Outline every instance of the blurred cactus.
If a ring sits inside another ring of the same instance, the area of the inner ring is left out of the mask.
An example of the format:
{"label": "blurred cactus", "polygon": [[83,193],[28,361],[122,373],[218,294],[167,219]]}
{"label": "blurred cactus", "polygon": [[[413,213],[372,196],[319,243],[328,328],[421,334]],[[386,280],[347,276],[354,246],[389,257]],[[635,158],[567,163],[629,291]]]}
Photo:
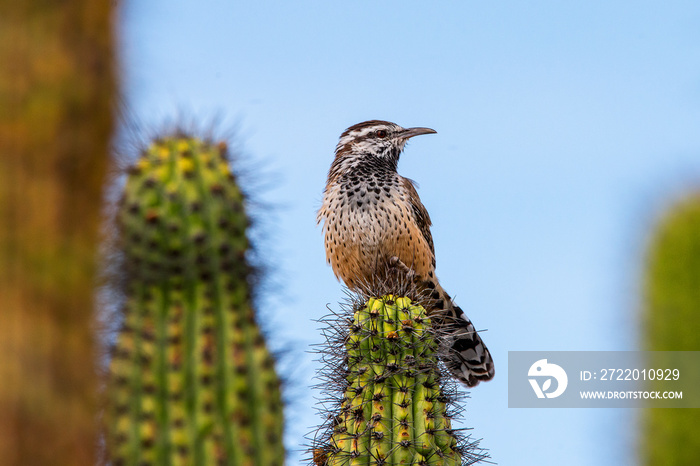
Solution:
{"label": "blurred cactus", "polygon": [[[438,341],[424,308],[411,302],[410,298],[387,295],[381,298],[370,298],[364,306],[356,306],[352,320],[334,320],[329,327],[329,346],[325,347],[323,360],[326,364],[325,381],[321,386],[330,398],[332,407],[327,412],[329,423],[321,428],[321,434],[313,444],[313,461],[317,466],[364,465],[449,465],[473,464],[487,457],[478,447],[478,442],[469,442],[452,429],[452,419],[455,415],[456,387],[451,377],[442,378],[447,372],[438,359]],[[333,387],[343,394],[332,394]]]}
{"label": "blurred cactus", "polygon": [[[696,194],[672,209],[660,226],[653,239],[648,259],[648,267],[645,286],[646,296],[646,320],[644,334],[647,351],[700,351],[700,194]],[[691,466],[700,463],[700,417],[694,409],[650,409],[645,412],[643,437],[641,442],[643,463],[651,465]]]}
{"label": "blurred cactus", "polygon": [[99,241],[100,211],[109,158],[109,145],[114,122],[112,106],[116,93],[113,53],[113,1],[69,0],[58,2],[26,0],[1,2],[0,21],[0,465],[93,465],[97,442],[95,425],[97,377],[93,336],[96,259]]}
{"label": "blurred cactus", "polygon": [[106,416],[108,458],[112,464],[235,465],[281,465],[285,459],[282,443],[283,416],[279,380],[274,370],[274,363],[255,320],[251,302],[251,268],[246,260],[248,219],[244,210],[244,198],[229,167],[225,144],[216,145],[183,136],[173,136],[156,141],[131,168],[118,215],[124,259],[125,301],[123,319],[111,361]]}

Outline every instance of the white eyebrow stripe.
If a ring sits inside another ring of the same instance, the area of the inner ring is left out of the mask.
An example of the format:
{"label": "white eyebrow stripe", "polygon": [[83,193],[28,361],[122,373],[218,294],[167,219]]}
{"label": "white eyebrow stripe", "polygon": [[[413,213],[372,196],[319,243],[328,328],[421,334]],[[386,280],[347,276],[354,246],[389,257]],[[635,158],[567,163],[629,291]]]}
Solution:
{"label": "white eyebrow stripe", "polygon": [[369,126],[371,127],[364,128],[357,130],[353,131],[350,133],[342,137],[339,141],[337,148],[342,147],[354,140],[361,137],[365,136],[370,133],[374,131],[378,126]]}

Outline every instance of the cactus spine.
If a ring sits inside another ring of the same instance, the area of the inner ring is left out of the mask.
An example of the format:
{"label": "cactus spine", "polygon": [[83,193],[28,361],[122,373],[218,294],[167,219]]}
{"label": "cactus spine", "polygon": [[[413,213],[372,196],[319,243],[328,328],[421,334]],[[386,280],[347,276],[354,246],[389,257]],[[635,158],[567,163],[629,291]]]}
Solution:
{"label": "cactus spine", "polygon": [[[646,323],[645,327],[646,349],[654,351],[700,351],[700,192],[676,206],[663,221],[653,239],[649,255],[645,289],[646,293]],[[700,427],[700,418],[694,409],[650,409],[645,412],[643,437],[641,442],[642,454],[646,465],[696,465],[700,456],[700,437],[696,434]]]}
{"label": "cactus spine", "polygon": [[122,326],[117,339],[110,368],[107,417],[108,455],[113,464],[278,465],[284,462],[282,442],[282,406],[279,381],[274,369],[274,363],[255,321],[251,301],[251,268],[246,261],[248,219],[244,210],[244,198],[229,167],[225,147],[182,136],[165,138],[152,145],[131,169],[118,215],[122,235],[126,294]]}
{"label": "cactus spine", "polygon": [[370,298],[365,305],[355,309],[349,328],[329,340],[344,343],[346,353],[338,364],[338,352],[332,346],[326,350],[327,378],[342,387],[343,393],[335,407],[330,409],[331,425],[325,426],[326,430],[314,447],[314,462],[318,465],[336,466],[345,465],[448,465],[473,464],[486,456],[477,448],[478,442],[468,444],[452,430],[450,407],[455,395],[454,384],[450,389],[442,377],[443,370],[438,359],[438,343],[424,308],[411,302],[410,298],[387,295],[381,298]]}
{"label": "cactus spine", "polygon": [[95,283],[103,189],[108,169],[110,140],[115,119],[111,108],[117,93],[113,52],[114,1],[68,0],[57,2],[27,0],[1,3],[0,12],[0,465],[94,465],[97,440],[94,424],[98,386],[93,332]]}

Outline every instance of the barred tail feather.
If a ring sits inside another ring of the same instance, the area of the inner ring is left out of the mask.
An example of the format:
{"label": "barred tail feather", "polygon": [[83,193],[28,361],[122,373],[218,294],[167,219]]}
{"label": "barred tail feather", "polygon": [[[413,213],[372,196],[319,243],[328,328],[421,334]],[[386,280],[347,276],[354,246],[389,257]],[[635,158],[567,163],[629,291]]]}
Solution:
{"label": "barred tail feather", "polygon": [[471,322],[459,307],[455,306],[456,317],[454,323],[444,328],[453,340],[448,354],[444,361],[453,374],[462,382],[469,387],[475,387],[479,382],[491,380],[495,374],[495,369],[491,354]]}
{"label": "barred tail feather", "polygon": [[482,381],[489,381],[495,376],[495,368],[493,360],[489,351],[472,323],[459,306],[454,305],[451,298],[438,284],[434,284],[434,289],[432,295],[435,299],[435,306],[431,313],[438,317],[437,321],[443,343],[444,350],[443,361],[454,376],[468,387],[474,387]]}

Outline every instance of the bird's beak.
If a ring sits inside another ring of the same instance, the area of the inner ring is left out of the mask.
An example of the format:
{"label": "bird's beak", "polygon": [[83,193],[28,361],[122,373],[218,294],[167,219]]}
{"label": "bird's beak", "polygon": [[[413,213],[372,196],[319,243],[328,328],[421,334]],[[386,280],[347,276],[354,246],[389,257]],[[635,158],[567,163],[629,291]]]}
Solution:
{"label": "bird's beak", "polygon": [[415,136],[427,134],[433,134],[438,132],[430,128],[420,127],[411,128],[405,129],[398,134],[399,137],[403,139],[408,139]]}

